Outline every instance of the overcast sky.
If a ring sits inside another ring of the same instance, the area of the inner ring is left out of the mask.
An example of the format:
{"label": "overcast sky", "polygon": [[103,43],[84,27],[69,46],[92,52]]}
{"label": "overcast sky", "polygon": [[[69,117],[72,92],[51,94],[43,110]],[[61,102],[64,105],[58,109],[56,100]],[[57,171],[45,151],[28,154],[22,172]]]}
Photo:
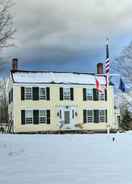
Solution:
{"label": "overcast sky", "polygon": [[[132,0],[16,0],[16,3],[12,10],[12,13],[14,17],[14,24],[17,31],[15,35],[15,48],[4,49],[1,55],[5,57],[9,62],[14,57],[18,57],[20,62],[20,67],[31,69],[51,70],[74,71],[87,72],[94,71],[96,62],[104,61],[105,57],[105,40],[108,36],[110,40],[110,50],[112,59],[118,56],[121,50],[131,41],[132,25]],[[4,68],[8,67],[10,65],[5,65]]]}

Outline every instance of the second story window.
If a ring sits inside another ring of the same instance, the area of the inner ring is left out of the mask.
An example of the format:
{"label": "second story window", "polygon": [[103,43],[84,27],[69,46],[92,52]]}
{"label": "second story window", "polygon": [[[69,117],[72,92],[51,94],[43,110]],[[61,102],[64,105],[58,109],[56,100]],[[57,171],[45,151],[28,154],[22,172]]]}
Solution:
{"label": "second story window", "polygon": [[105,91],[101,92],[99,94],[99,100],[104,101],[105,99]]}
{"label": "second story window", "polygon": [[31,87],[27,87],[25,88],[24,89],[24,99],[28,100],[32,99],[32,88]]}
{"label": "second story window", "polygon": [[88,100],[93,101],[91,100],[96,101],[107,101],[107,90],[105,90],[102,92],[97,91],[97,89],[95,88],[91,89],[85,88],[83,88],[83,100],[86,101]]}
{"label": "second story window", "polygon": [[36,100],[34,101],[43,100],[50,100],[50,88],[48,87],[41,88],[37,87],[21,87],[21,100]]}
{"label": "second story window", "polygon": [[43,99],[41,100],[46,99],[47,99],[47,95],[46,88],[39,88],[39,99]]}
{"label": "second story window", "polygon": [[70,88],[63,88],[63,99],[66,100],[70,100],[71,98]]}
{"label": "second story window", "polygon": [[86,89],[86,100],[93,100],[93,90],[91,89]]}
{"label": "second story window", "polygon": [[62,88],[61,86],[60,91],[60,100],[74,100],[74,89],[72,88]]}
{"label": "second story window", "polygon": [[83,88],[83,99],[84,101],[91,100],[89,101],[93,100],[93,89]]}
{"label": "second story window", "polygon": [[13,103],[13,87],[9,92],[9,100],[8,98],[9,101],[9,105],[12,101]]}

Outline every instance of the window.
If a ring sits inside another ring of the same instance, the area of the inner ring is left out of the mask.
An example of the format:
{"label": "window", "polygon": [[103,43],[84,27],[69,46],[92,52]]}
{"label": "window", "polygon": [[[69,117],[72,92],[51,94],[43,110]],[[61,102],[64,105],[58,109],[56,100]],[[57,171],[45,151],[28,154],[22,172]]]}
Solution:
{"label": "window", "polygon": [[33,111],[31,110],[26,110],[25,113],[25,123],[28,124],[32,124],[33,122]]}
{"label": "window", "polygon": [[28,100],[32,99],[32,88],[30,87],[26,87],[24,90],[24,99]]}
{"label": "window", "polygon": [[74,119],[74,110],[72,110],[72,119]]}
{"label": "window", "polygon": [[13,87],[9,92],[9,105],[12,101],[13,103]]}
{"label": "window", "polygon": [[87,110],[87,121],[88,123],[92,123],[93,121],[93,110]]}
{"label": "window", "polygon": [[46,88],[39,88],[39,99],[43,99],[41,100],[46,99],[47,99],[47,97]]}
{"label": "window", "polygon": [[71,98],[70,88],[64,88],[63,91],[63,99],[66,100],[70,100]]}
{"label": "window", "polygon": [[105,99],[105,91],[101,92],[99,92],[99,100],[104,101]]}
{"label": "window", "polygon": [[83,117],[84,123],[93,123],[94,121],[94,110],[83,110]]}
{"label": "window", "polygon": [[86,100],[93,100],[93,90],[91,89],[86,89]]}
{"label": "window", "polygon": [[106,120],[105,115],[105,110],[100,110],[99,113],[99,122],[105,122],[105,118]]}
{"label": "window", "polygon": [[39,113],[39,123],[47,123],[47,111],[45,110],[40,110]]}

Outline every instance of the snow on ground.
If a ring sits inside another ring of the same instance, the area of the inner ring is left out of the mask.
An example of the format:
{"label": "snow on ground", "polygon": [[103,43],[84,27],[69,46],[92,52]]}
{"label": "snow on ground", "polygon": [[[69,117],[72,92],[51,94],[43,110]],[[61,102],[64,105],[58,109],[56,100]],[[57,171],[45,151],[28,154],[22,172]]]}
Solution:
{"label": "snow on ground", "polygon": [[[132,131],[127,134],[119,134],[109,135],[103,134],[81,135],[0,135],[0,184],[86,184],[118,184],[116,183],[125,184],[132,184]],[[115,136],[116,140],[115,142],[111,141],[113,136]]]}

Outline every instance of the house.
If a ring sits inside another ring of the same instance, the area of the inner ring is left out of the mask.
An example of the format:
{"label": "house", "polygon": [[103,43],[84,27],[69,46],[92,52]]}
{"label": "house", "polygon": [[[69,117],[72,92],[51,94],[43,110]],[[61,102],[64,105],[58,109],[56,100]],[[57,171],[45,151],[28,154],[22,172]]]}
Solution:
{"label": "house", "polygon": [[96,90],[96,79],[99,73],[100,75],[100,82],[102,87],[106,86],[105,85],[105,76],[100,74],[104,71],[103,70],[103,65],[99,64],[97,67],[97,74],[92,73],[59,72],[43,71],[26,71],[18,70],[17,59],[13,59],[12,64],[12,69],[10,73],[8,88],[9,94],[9,106],[8,110],[9,114],[9,121],[11,125],[11,130],[15,133],[54,133],[77,132],[81,133],[94,132],[105,132],[109,129],[111,131],[117,131],[118,127],[118,123],[115,118],[114,101],[113,86],[109,85],[106,91],[106,89],[101,93]]}

